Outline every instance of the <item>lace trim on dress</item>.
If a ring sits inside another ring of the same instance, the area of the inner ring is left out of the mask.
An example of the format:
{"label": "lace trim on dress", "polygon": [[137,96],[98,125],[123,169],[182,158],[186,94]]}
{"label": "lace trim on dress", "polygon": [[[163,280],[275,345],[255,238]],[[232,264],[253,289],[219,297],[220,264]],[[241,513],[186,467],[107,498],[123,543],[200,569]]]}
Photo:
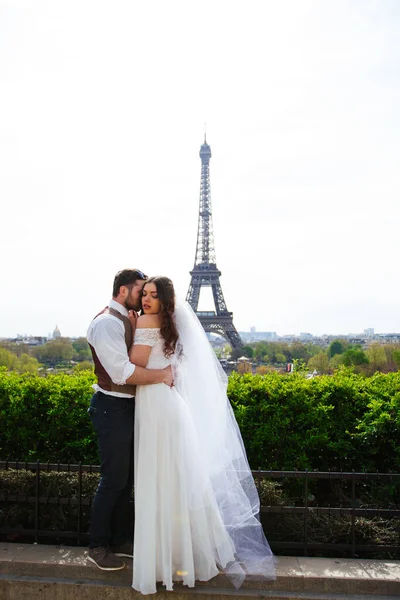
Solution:
{"label": "lace trim on dress", "polygon": [[134,342],[135,345],[144,345],[152,347],[159,341],[160,337],[160,328],[140,328],[135,331]]}

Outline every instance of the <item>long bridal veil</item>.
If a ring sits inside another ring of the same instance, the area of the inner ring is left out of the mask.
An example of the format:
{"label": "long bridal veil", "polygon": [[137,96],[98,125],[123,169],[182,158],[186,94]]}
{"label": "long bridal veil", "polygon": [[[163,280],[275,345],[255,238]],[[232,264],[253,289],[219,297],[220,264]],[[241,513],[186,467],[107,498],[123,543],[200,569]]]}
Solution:
{"label": "long bridal veil", "polygon": [[234,545],[236,560],[224,568],[225,572],[231,579],[235,587],[239,587],[247,575],[261,576],[270,579],[275,579],[275,560],[263,531],[259,518],[259,498],[246,455],[241,434],[226,393],[227,378],[210,344],[199,320],[188,303],[178,302],[175,311],[175,318],[179,336],[176,369],[176,388],[186,402],[192,415],[201,450],[201,460],[206,467],[224,524]]}

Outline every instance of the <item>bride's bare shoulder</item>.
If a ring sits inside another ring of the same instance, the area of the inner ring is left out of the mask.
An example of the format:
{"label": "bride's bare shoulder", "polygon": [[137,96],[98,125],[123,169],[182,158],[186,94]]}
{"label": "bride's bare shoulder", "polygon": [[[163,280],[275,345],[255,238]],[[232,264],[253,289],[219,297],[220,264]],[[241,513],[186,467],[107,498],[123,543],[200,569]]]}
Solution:
{"label": "bride's bare shoulder", "polygon": [[144,314],[139,317],[137,321],[137,328],[159,328],[160,324],[158,315]]}

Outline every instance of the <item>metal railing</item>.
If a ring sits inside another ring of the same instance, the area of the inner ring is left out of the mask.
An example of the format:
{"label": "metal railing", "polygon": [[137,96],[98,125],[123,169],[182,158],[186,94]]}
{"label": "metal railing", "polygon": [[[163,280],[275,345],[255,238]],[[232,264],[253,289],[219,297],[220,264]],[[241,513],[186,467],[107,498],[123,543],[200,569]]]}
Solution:
{"label": "metal railing", "polygon": [[[257,470],[253,474],[262,501],[265,482],[276,482],[279,489],[289,484],[296,487],[297,497],[293,500],[289,494],[284,495],[279,502],[262,503],[260,517],[272,548],[277,553],[294,552],[306,555],[311,553],[330,552],[353,556],[382,552],[400,555],[400,508],[399,504],[400,488],[400,473],[379,473],[296,471],[267,471]],[[87,473],[97,474],[101,471],[99,466],[75,464],[0,461],[0,485],[2,471],[11,470],[28,473],[30,477],[29,493],[18,490],[18,482],[14,491],[0,489],[0,534],[9,539],[31,539],[36,542],[54,540],[66,540],[79,545],[88,541],[88,523],[94,490],[89,494],[83,492],[83,480]],[[45,493],[42,489],[43,474],[53,472],[74,474],[77,480],[73,495],[67,496]],[[389,528],[399,534],[391,537],[391,543],[372,542],[361,543],[357,540],[359,527],[367,521],[371,524],[374,519],[387,522]],[[312,524],[322,516],[334,525],[344,518],[349,526],[344,541],[330,543],[316,539]],[[360,484],[364,487],[373,485],[377,491],[392,490],[392,498],[385,494],[385,506],[363,506],[356,488]],[[56,507],[60,510],[70,511],[68,521],[74,525],[65,529],[42,527],[47,513]],[[7,509],[10,505],[19,507],[28,506],[29,522],[23,525],[7,523]],[[345,492],[339,503],[332,493],[333,505],[326,501],[333,484]],[[316,502],[312,492],[322,481],[325,488],[324,505],[320,505],[320,499]],[[292,531],[287,536],[287,518]],[[280,526],[286,522],[286,535]]]}
{"label": "metal railing", "polygon": [[[311,551],[337,551],[354,557],[360,554],[383,552],[396,554],[400,552],[400,522],[396,521],[395,527],[398,531],[397,535],[392,536],[396,543],[387,544],[375,543],[362,544],[356,542],[358,522],[356,518],[367,519],[376,518],[395,521],[400,518],[400,474],[394,473],[370,473],[334,471],[321,472],[317,471],[260,471],[253,471],[257,486],[260,492],[261,482],[265,479],[279,480],[294,479],[303,481],[303,501],[301,505],[261,506],[260,513],[278,515],[299,515],[303,517],[302,540],[288,541],[276,540],[270,543],[274,550],[297,550],[306,555]],[[324,514],[331,519],[336,519],[346,516],[350,517],[349,541],[338,543],[317,542],[310,539],[310,519]],[[310,484],[317,481],[336,482],[351,488],[347,503],[341,501],[338,506],[329,506],[314,505],[310,503]],[[392,488],[396,486],[397,494],[396,500],[388,500],[389,508],[381,507],[366,507],[360,506],[359,495],[356,494],[356,487],[359,482],[366,484],[374,483],[381,487],[389,483]]]}

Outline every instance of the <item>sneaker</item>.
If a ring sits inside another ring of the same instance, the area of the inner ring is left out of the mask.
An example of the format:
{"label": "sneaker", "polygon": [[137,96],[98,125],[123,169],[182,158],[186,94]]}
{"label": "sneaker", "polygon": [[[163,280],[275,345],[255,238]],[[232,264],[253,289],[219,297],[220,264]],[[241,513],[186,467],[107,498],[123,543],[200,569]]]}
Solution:
{"label": "sneaker", "polygon": [[113,571],[120,570],[125,568],[125,563],[113,553],[108,550],[107,548],[99,546],[100,547],[90,548],[88,554],[88,560],[95,564],[99,569],[107,571]]}
{"label": "sneaker", "polygon": [[124,544],[117,546],[112,545],[111,548],[112,552],[117,556],[122,557],[133,558],[133,544],[130,542],[125,542]]}

